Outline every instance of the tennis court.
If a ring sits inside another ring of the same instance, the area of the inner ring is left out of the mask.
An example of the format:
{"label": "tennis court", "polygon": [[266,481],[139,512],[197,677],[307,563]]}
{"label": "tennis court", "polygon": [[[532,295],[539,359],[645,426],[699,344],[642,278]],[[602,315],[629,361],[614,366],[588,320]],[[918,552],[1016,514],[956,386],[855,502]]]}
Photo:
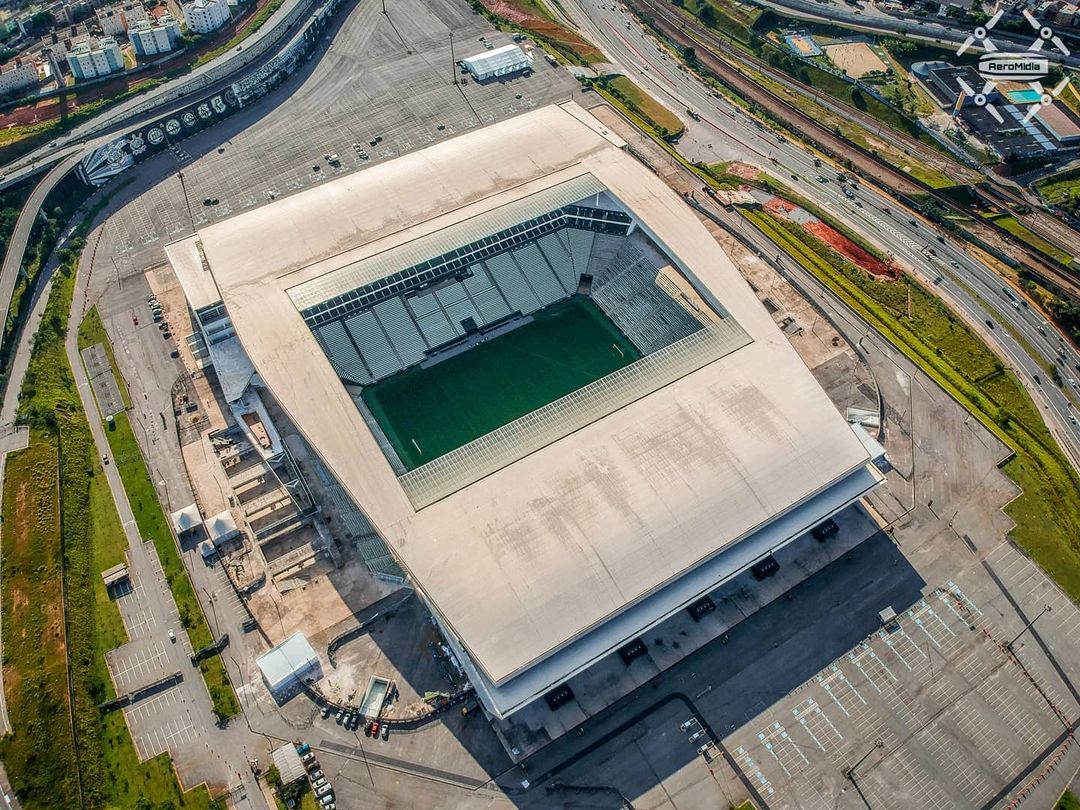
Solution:
{"label": "tennis court", "polygon": [[362,396],[405,466],[411,470],[639,359],[641,354],[587,296],[574,296],[535,314],[532,322],[428,368],[414,367],[364,389]]}

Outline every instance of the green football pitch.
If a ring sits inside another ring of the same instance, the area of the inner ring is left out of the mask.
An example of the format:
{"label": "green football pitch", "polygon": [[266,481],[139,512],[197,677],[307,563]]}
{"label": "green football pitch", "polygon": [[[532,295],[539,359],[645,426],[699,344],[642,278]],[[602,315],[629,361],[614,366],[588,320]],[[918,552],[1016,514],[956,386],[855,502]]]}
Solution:
{"label": "green football pitch", "polygon": [[575,296],[536,313],[533,321],[426,369],[414,367],[363,389],[362,396],[405,466],[411,470],[639,359],[641,354],[588,297]]}

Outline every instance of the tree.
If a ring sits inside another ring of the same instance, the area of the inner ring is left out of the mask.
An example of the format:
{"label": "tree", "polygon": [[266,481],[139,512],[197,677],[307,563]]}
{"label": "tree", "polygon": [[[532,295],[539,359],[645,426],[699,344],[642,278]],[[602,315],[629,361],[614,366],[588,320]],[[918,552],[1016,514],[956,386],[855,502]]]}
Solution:
{"label": "tree", "polygon": [[716,12],[710,4],[706,3],[700,8],[698,15],[699,19],[708,26],[713,27],[716,25],[717,21]]}
{"label": "tree", "polygon": [[269,785],[276,788],[280,788],[282,783],[279,770],[276,765],[270,765],[265,774],[265,779]]}

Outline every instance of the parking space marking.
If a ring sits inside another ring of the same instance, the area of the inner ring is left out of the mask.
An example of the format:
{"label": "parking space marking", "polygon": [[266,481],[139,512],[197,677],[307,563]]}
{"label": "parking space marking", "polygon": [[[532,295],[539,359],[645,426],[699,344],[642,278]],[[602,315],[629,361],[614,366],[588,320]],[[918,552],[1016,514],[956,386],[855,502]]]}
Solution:
{"label": "parking space marking", "polygon": [[[852,716],[842,699],[847,697],[850,701],[852,694],[862,705],[866,705],[866,701],[842,671],[833,663],[830,673],[826,676],[817,676],[818,683],[846,716]],[[854,704],[851,710],[855,710]]]}
{"label": "parking space marking", "polygon": [[113,660],[117,666],[113,673],[114,682],[118,691],[122,691],[130,684],[139,681],[139,677],[153,672],[159,668],[165,659],[165,648],[161,641],[155,643],[147,650],[134,652],[126,658],[116,656]]}
{"label": "parking space marking", "polygon": [[870,684],[881,694],[883,690],[875,677],[880,678],[887,687],[889,680],[895,682],[899,679],[878,656],[871,646],[861,641],[859,653],[849,652],[848,657]]}
{"label": "parking space marking", "polygon": [[1011,728],[1031,751],[1041,750],[1052,737],[1040,725],[1023,705],[1008,695],[1005,682],[996,677],[975,690],[981,695],[1007,725]]}
{"label": "parking space marking", "polygon": [[747,772],[755,783],[758,791],[767,796],[773,795],[775,791],[772,785],[749,753],[741,746],[736,748],[734,752],[744,772]]}
{"label": "parking space marking", "polygon": [[[884,770],[891,770],[899,773],[902,778],[898,781],[907,787],[913,798],[922,797],[922,803],[915,805],[932,810],[952,810],[953,803],[933,780],[930,773],[919,763],[915,762],[907,748],[901,748],[889,760]],[[892,806],[895,795],[877,796],[873,806]]]}
{"label": "parking space marking", "polygon": [[936,723],[916,733],[915,740],[935,759],[944,766],[945,772],[950,774],[954,785],[971,801],[971,806],[978,806],[995,791],[973,766],[972,762],[946,731]]}
{"label": "parking space marking", "polygon": [[756,736],[762,745],[773,757],[788,777],[799,772],[809,765],[809,761],[802,751],[800,746],[792,740],[784,726],[777,721]]}
{"label": "parking space marking", "polygon": [[171,706],[178,705],[184,701],[181,690],[176,686],[151,698],[126,709],[125,713],[129,720],[140,721],[146,721],[156,714]]}
{"label": "parking space marking", "polygon": [[839,749],[844,737],[813,698],[809,698],[791,711],[820,750],[824,753],[828,753],[829,749],[825,746],[829,746],[835,751]]}
{"label": "parking space marking", "polygon": [[970,693],[957,702],[951,711],[951,716],[960,731],[975,744],[979,752],[994,768],[997,775],[1004,781],[1023,770],[1024,763],[1009,747],[1006,741],[997,734],[986,715],[973,705],[975,699]]}
{"label": "parking space marking", "polygon": [[947,590],[962,601],[969,611],[979,616],[983,615],[982,611],[967,597],[955,582],[948,580],[946,584]]}

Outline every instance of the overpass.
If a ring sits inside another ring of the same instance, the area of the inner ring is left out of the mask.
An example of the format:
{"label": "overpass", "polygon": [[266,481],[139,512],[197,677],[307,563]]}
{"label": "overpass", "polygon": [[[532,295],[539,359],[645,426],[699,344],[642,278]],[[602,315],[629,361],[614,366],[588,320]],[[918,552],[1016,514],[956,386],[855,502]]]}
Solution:
{"label": "overpass", "polygon": [[[23,264],[24,256],[31,232],[46,197],[63,177],[78,165],[82,157],[80,150],[57,163],[34,189],[21,210],[14,229],[9,239],[6,252],[0,273],[0,323],[6,326],[14,288]],[[4,339],[0,332],[0,342]],[[0,343],[0,350],[4,346]]]}

